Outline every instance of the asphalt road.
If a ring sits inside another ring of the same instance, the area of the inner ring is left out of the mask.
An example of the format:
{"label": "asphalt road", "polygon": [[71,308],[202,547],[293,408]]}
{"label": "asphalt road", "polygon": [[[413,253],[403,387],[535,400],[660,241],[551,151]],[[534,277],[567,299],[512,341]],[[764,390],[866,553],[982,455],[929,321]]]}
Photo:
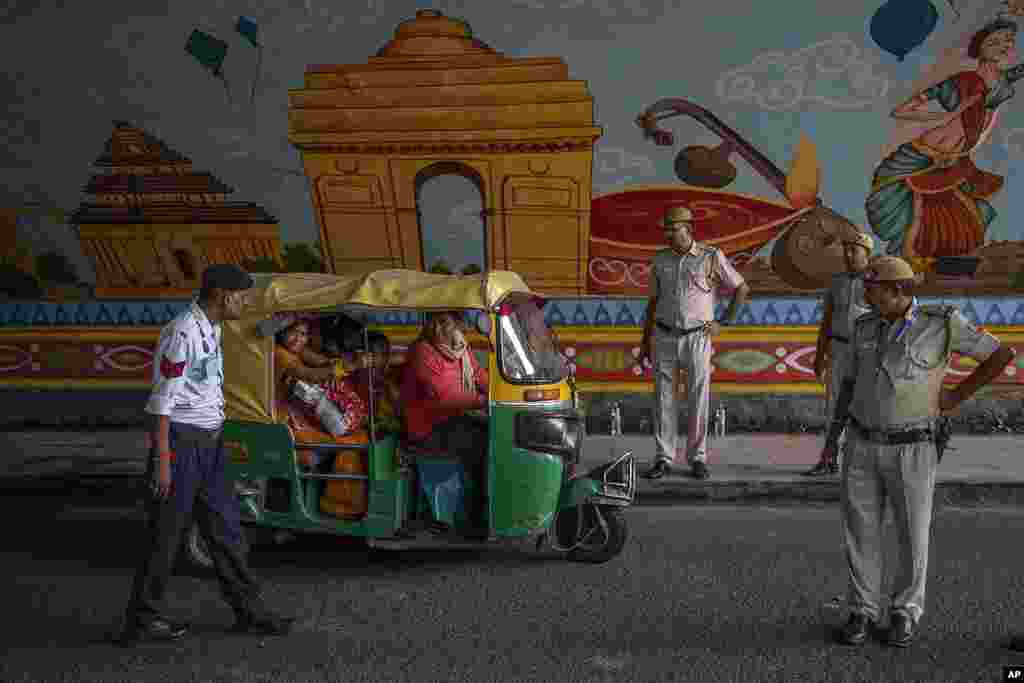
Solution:
{"label": "asphalt road", "polygon": [[0,505],[6,531],[0,561],[7,578],[0,586],[5,626],[0,656],[0,682],[103,681],[562,681],[997,681],[1003,664],[1024,664],[1024,657],[1001,648],[1013,628],[1024,629],[1024,580],[1018,566],[1024,514],[1013,509],[943,509],[935,522],[929,605],[920,638],[908,651],[892,650],[872,641],[859,650],[832,645],[829,630],[846,616],[832,602],[845,591],[845,571],[835,506],[740,507],[720,506],[637,507],[627,512],[632,534],[622,556],[602,566],[577,565],[518,544],[486,551],[419,551],[384,556],[332,538],[308,537],[283,546],[256,545],[251,556],[256,573],[266,580],[270,604],[300,618],[291,637],[260,639],[226,634],[232,618],[211,579],[186,574],[175,577],[169,591],[170,614],[193,622],[194,636],[182,642],[123,649],[108,643],[127,596],[141,526],[137,512],[105,496],[90,497],[5,495]]}

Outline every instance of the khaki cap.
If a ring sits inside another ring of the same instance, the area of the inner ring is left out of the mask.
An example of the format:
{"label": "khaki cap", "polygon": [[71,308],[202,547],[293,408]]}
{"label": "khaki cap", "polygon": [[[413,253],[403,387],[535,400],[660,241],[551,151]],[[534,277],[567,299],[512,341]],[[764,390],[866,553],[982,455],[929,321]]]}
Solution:
{"label": "khaki cap", "polygon": [[690,223],[693,219],[693,214],[688,208],[680,206],[676,206],[668,209],[664,216],[663,223],[664,227],[669,227],[677,223]]}
{"label": "khaki cap", "polygon": [[842,240],[843,244],[850,244],[860,246],[866,249],[869,253],[873,251],[874,247],[874,241],[872,237],[865,232],[858,231],[858,232],[845,236]]}
{"label": "khaki cap", "polygon": [[913,269],[907,261],[895,256],[880,256],[871,261],[864,274],[864,281],[868,283],[905,281],[917,279]]}

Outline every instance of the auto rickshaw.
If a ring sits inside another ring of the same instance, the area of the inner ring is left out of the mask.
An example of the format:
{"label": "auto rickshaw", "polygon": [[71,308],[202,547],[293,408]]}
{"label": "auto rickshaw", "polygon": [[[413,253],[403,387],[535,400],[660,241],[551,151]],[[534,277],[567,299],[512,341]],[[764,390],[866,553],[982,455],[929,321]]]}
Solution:
{"label": "auto rickshaw", "polygon": [[[542,314],[543,300],[514,272],[494,271],[461,277],[406,270],[384,270],[360,275],[300,274],[257,274],[241,320],[223,322],[226,422],[223,430],[229,479],[233,480],[244,525],[283,534],[316,533],[363,537],[372,549],[483,547],[503,539],[536,540],[536,549],[549,548],[576,562],[602,563],[621,553],[628,532],[622,511],[635,501],[637,467],[630,451],[588,472],[578,471],[585,429],[572,372]],[[327,315],[342,313],[373,325],[373,313],[460,311],[476,319],[467,338],[473,348],[486,352],[490,382],[486,417],[488,424],[486,539],[467,540],[461,533],[466,524],[465,501],[476,492],[457,459],[442,453],[420,453],[398,433],[384,433],[376,424],[372,404],[367,430],[336,438],[325,432],[296,432],[283,417],[274,374],[274,335],[269,321],[282,314]],[[195,528],[185,535],[187,559],[200,566],[213,565]]]}

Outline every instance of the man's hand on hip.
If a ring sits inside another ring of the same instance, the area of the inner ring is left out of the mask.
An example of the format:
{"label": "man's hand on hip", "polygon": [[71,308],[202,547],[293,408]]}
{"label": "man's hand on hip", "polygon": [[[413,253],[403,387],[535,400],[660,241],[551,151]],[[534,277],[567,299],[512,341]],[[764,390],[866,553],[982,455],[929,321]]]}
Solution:
{"label": "man's hand on hip", "polygon": [[944,413],[950,412],[958,407],[962,401],[958,392],[954,389],[942,389],[940,393],[939,402],[939,407],[941,412]]}

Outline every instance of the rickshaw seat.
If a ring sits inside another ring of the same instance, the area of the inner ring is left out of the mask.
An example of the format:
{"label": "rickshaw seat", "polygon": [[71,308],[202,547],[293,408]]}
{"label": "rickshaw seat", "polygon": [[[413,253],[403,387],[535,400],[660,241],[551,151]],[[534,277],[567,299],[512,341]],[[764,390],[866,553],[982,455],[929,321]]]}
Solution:
{"label": "rickshaw seat", "polygon": [[[416,458],[421,456],[435,461],[442,460],[450,455],[445,449],[427,447],[408,440],[404,435],[400,444],[401,450],[407,454]],[[454,457],[450,459],[458,459]]]}

